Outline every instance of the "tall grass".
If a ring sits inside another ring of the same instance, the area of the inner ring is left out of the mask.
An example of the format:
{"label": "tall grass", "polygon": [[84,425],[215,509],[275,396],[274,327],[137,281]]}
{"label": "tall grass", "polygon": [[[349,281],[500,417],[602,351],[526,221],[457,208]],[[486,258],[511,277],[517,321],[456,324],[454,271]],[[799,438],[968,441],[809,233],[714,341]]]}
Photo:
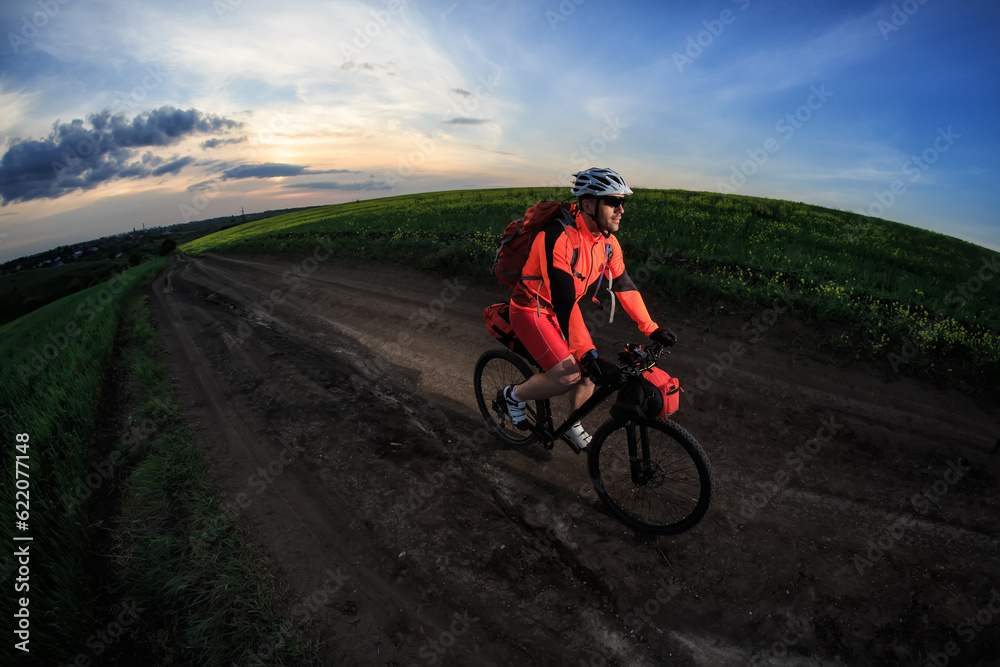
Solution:
{"label": "tall grass", "polygon": [[[91,453],[103,376],[110,355],[124,296],[154,275],[160,264],[149,264],[127,271],[114,294],[112,285],[99,285],[54,302],[0,328],[0,436],[4,441],[4,475],[13,475],[15,453],[11,444],[16,433],[29,434],[30,513],[29,530],[17,533],[33,537],[29,590],[32,651],[54,662],[69,661],[84,643],[86,625],[79,621],[90,617],[95,593],[86,587],[87,578],[82,557],[89,542],[88,516],[82,511],[69,510],[64,495],[86,481],[90,473]],[[2,585],[11,592],[14,570],[10,550],[4,549]],[[0,542],[13,545],[14,524],[12,519],[0,523]],[[0,499],[4,508],[15,508],[12,486],[3,484]],[[14,595],[2,596],[5,618]]]}
{"label": "tall grass", "polygon": [[[261,636],[279,639],[261,653],[271,665],[311,656],[314,648],[298,628],[282,622],[278,610],[286,604],[263,556],[230,521],[218,521],[220,499],[208,478],[203,457],[184,429],[164,368],[157,362],[158,341],[144,308],[131,297],[163,268],[166,258],[127,271],[122,278],[67,296],[0,328],[0,435],[5,443],[3,461],[10,479],[14,478],[15,434],[29,434],[30,527],[17,535],[32,536],[29,590],[13,595],[17,566],[8,547],[0,561],[0,584],[10,593],[1,597],[3,617],[12,619],[17,597],[29,598],[30,653],[20,661],[33,664],[92,664],[126,651],[164,664],[264,664],[254,653],[262,648]],[[121,426],[110,453],[95,451],[101,394],[109,379],[122,385]],[[101,638],[125,609],[141,609],[122,637],[110,643]],[[14,522],[10,515],[0,525],[0,542],[14,546]],[[1,506],[14,509],[14,490],[9,483],[0,485]],[[114,537],[96,553],[91,550],[105,533]],[[215,527],[206,541],[202,528],[208,522]],[[108,507],[109,497],[120,499],[120,507]],[[125,377],[108,377],[120,367]],[[111,363],[114,346],[122,353]]]}
{"label": "tall grass", "polygon": [[[645,287],[667,300],[696,299],[719,308],[748,314],[780,297],[793,303],[795,315],[809,322],[833,324],[824,344],[891,366],[893,370],[946,379],[954,372],[963,388],[975,392],[1000,388],[1000,277],[983,280],[979,273],[998,261],[998,254],[954,238],[884,220],[799,203],[742,196],[667,190],[639,190],[629,199],[619,235],[630,263],[645,262],[653,255],[653,277]],[[499,189],[402,196],[324,207],[255,222],[202,238],[181,248],[190,254],[211,250],[266,253],[306,251],[319,244],[338,256],[402,262],[420,268],[453,274],[464,273],[488,280],[488,268],[505,225],[542,197],[553,198],[551,189]]]}
{"label": "tall grass", "polygon": [[[137,448],[133,442],[128,449],[127,473],[121,481],[121,511],[114,528],[114,568],[121,592],[150,613],[141,616],[134,632],[146,655],[158,662],[205,665],[254,664],[285,664],[314,657],[315,646],[305,637],[303,628],[283,619],[279,610],[288,604],[287,592],[273,575],[268,559],[220,507],[218,491],[209,477],[207,460],[186,429],[174,400],[167,369],[156,359],[160,348],[144,307],[137,299],[124,312],[121,346],[131,392],[124,407],[132,422],[142,424],[148,435]],[[266,637],[280,638],[273,646],[265,644]]]}

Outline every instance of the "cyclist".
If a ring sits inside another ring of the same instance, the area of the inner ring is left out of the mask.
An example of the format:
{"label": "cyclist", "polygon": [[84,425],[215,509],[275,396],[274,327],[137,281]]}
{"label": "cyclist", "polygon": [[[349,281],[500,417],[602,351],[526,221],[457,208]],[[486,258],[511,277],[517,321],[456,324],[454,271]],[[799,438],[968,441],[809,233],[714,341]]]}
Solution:
{"label": "cyclist", "polygon": [[[517,385],[509,385],[502,390],[503,404],[516,427],[526,428],[526,402],[568,394],[571,412],[583,404],[593,393],[595,384],[609,385],[620,380],[617,366],[599,357],[580,310],[579,300],[595,282],[608,281],[613,319],[616,298],[644,335],[666,346],[673,345],[678,339],[672,330],[660,327],[652,321],[641,296],[625,269],[621,247],[613,234],[619,229],[624,209],[624,199],[633,192],[616,171],[604,168],[590,168],[576,174],[572,193],[578,200],[572,225],[554,218],[535,238],[518,283],[511,296],[510,321],[515,333],[544,371]],[[567,434],[583,450],[592,438],[578,421]],[[600,305],[595,292],[594,303]]]}

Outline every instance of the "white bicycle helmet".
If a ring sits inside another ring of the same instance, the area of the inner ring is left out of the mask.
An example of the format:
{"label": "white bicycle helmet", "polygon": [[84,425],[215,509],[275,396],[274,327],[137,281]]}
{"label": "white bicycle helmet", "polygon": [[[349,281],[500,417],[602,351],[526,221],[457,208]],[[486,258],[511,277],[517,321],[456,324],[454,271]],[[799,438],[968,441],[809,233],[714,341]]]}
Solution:
{"label": "white bicycle helmet", "polygon": [[578,197],[590,195],[599,197],[612,195],[627,196],[633,194],[632,190],[627,186],[623,178],[613,169],[592,167],[573,175],[577,178],[571,191],[572,195]]}

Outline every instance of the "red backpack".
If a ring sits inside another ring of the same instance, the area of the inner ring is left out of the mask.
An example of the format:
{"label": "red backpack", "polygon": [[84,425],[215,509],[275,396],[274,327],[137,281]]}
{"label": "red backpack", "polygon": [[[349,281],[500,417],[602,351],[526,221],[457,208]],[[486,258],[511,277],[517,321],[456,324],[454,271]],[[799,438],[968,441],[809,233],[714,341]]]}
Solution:
{"label": "red backpack", "polygon": [[551,201],[542,201],[529,208],[523,217],[510,223],[504,231],[493,266],[494,274],[499,281],[513,290],[521,279],[521,272],[527,260],[533,242],[538,233],[544,229],[545,225],[557,215],[562,215],[561,220],[564,225],[573,225],[575,213],[575,205],[566,205]]}

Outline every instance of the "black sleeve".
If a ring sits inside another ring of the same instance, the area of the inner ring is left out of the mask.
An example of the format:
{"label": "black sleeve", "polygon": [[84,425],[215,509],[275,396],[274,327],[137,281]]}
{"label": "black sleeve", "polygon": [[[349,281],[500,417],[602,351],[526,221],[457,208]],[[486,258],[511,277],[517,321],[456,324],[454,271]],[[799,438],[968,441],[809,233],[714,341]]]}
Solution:
{"label": "black sleeve", "polygon": [[558,323],[565,339],[569,341],[569,321],[575,301],[575,288],[572,276],[564,271],[553,268],[550,263],[549,270],[549,283],[553,308],[556,314]]}
{"label": "black sleeve", "polygon": [[552,305],[557,317],[557,321],[565,339],[569,341],[569,323],[572,310],[576,300],[576,293],[573,276],[564,271],[554,267],[554,247],[557,240],[565,231],[559,220],[553,219],[546,227],[544,231],[547,268]]}
{"label": "black sleeve", "polygon": [[636,286],[628,274],[627,270],[626,268],[619,277],[615,278],[612,285],[612,290],[615,292],[638,291]]}

